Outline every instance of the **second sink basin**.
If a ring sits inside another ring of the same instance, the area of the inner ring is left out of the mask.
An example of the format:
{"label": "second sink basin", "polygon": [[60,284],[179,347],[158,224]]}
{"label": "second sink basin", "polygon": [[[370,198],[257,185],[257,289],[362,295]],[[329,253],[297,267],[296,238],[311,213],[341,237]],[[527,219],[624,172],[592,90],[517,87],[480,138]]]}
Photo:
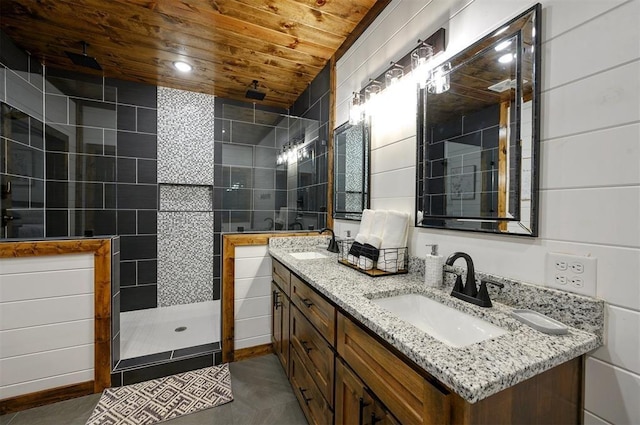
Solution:
{"label": "second sink basin", "polygon": [[290,253],[290,255],[299,260],[321,259],[326,258],[328,256],[321,253],[313,251],[309,251],[307,252],[302,252]]}
{"label": "second sink basin", "polygon": [[422,330],[431,336],[450,346],[459,348],[506,334],[508,331],[483,320],[445,305],[419,294],[409,294],[371,300],[375,304],[390,312],[390,313]]}

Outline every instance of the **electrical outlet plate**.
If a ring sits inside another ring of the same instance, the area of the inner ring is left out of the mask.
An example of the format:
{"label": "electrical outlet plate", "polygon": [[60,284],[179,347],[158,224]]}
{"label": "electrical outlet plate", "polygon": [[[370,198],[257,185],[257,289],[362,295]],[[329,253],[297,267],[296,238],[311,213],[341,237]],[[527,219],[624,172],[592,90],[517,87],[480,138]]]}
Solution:
{"label": "electrical outlet plate", "polygon": [[595,257],[582,256],[562,253],[553,253],[551,252],[546,254],[545,279],[546,285],[553,288],[576,293],[593,297],[596,297],[596,267],[597,261]]}

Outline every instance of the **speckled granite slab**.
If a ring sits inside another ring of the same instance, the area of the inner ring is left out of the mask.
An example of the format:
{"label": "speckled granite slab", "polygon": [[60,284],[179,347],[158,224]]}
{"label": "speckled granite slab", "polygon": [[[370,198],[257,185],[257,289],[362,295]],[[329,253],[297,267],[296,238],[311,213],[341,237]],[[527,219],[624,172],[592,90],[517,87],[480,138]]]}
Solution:
{"label": "speckled granite slab", "polygon": [[[603,326],[604,302],[589,298],[526,284],[495,276],[477,273],[506,285],[500,294],[493,290],[494,308],[482,308],[451,297],[449,287],[453,274],[449,272],[443,289],[425,287],[419,267],[408,274],[373,278],[339,264],[335,255],[323,250],[329,258],[309,260],[297,260],[288,253],[320,249],[317,245],[324,245],[325,237],[270,238],[270,254],[341,308],[395,347],[432,375],[470,403],[476,402],[600,346]],[[509,330],[506,335],[460,348],[450,347],[374,304],[369,300],[407,293],[419,293]],[[514,307],[536,310],[570,326],[568,335],[547,335],[521,323],[509,316]]]}

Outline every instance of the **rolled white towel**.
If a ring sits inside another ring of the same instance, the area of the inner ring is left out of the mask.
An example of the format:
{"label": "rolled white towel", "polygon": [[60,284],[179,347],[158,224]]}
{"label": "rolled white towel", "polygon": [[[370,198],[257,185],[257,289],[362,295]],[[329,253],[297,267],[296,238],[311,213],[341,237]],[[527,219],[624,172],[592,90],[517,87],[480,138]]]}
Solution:
{"label": "rolled white towel", "polygon": [[365,209],[363,211],[359,229],[358,233],[366,237],[367,237],[371,234],[371,230],[373,226],[375,211],[371,209]]}
{"label": "rolled white towel", "polygon": [[409,214],[396,211],[388,211],[384,229],[380,251],[380,257],[378,261],[377,268],[388,272],[394,273],[403,267],[405,259],[405,249],[407,243],[409,226]]}
{"label": "rolled white towel", "polygon": [[386,225],[387,215],[387,210],[376,210],[374,215],[374,219],[371,227],[370,236],[376,236],[380,238],[383,238],[384,229]]}

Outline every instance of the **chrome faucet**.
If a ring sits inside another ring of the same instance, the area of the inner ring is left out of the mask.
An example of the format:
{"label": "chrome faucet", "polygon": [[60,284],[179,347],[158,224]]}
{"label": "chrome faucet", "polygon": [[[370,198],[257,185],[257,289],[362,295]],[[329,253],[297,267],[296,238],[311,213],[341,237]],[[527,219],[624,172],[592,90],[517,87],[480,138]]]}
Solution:
{"label": "chrome faucet", "polygon": [[445,263],[451,267],[457,259],[462,258],[466,261],[467,269],[467,276],[463,285],[461,275],[458,274],[451,295],[457,298],[474,304],[483,307],[491,307],[492,303],[489,296],[487,288],[487,284],[491,284],[501,288],[505,287],[502,283],[485,280],[481,280],[480,290],[476,287],[475,271],[472,259],[468,254],[461,252],[457,252],[448,257]]}
{"label": "chrome faucet", "polygon": [[326,231],[329,231],[331,234],[331,239],[327,248],[328,251],[335,253],[339,253],[340,251],[339,247],[336,241],[334,231],[330,228],[326,227],[318,231],[321,234]]}

